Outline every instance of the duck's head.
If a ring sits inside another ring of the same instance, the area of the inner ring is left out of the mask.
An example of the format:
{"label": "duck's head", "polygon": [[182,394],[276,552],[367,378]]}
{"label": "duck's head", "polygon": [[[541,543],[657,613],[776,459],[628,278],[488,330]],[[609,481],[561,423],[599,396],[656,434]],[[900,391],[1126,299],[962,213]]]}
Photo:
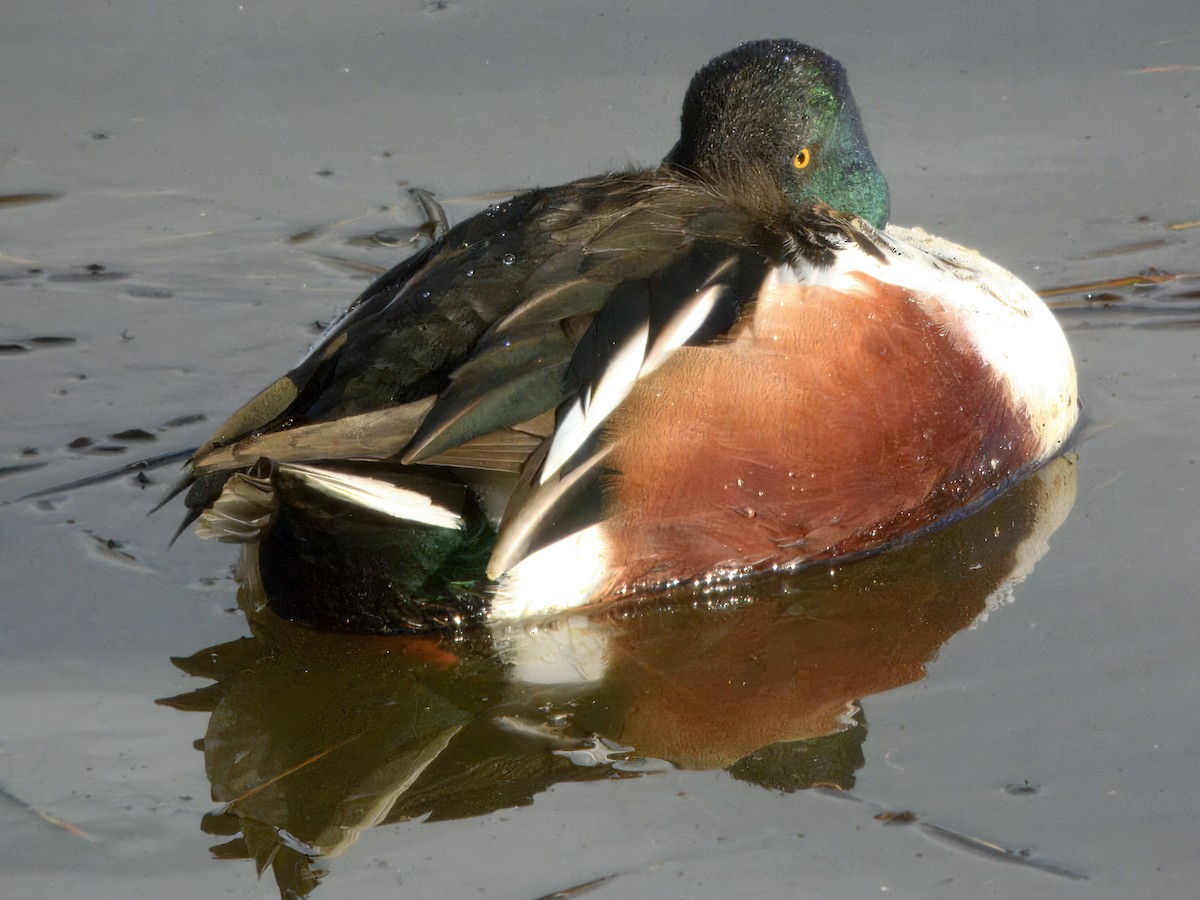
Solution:
{"label": "duck's head", "polygon": [[711,61],[694,76],[683,103],[681,137],[663,164],[698,177],[735,181],[745,172],[769,173],[791,205],[804,208],[821,202],[845,214],[856,215],[878,227],[886,222],[889,210],[888,187],[871,154],[843,68],[835,59],[806,45],[786,40],[762,40],[745,44]]}

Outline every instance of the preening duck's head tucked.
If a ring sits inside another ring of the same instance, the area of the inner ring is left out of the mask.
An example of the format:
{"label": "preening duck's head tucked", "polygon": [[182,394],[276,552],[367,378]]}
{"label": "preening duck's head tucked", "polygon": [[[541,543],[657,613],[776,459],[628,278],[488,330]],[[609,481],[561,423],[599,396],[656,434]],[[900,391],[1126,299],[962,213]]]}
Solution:
{"label": "preening duck's head tucked", "polygon": [[711,61],[693,77],[683,104],[680,139],[664,161],[665,165],[697,176],[736,181],[742,173],[766,171],[777,181],[788,201],[795,206],[810,206],[819,201],[845,214],[858,216],[878,227],[886,223],[889,210],[888,187],[871,154],[843,68],[834,58],[805,45],[789,40],[762,40],[745,44]]}

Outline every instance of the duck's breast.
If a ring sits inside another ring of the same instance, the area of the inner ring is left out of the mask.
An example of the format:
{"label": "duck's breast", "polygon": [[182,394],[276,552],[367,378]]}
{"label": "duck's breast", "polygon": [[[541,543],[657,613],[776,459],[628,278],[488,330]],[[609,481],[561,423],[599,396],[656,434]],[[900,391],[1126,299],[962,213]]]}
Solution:
{"label": "duck's breast", "polygon": [[956,516],[1059,450],[1075,423],[1074,367],[1061,330],[1043,303],[1014,277],[968,251],[915,232],[895,230],[883,260],[849,247],[827,271],[777,269],[727,342],[681,349],[657,372],[640,382],[609,423],[612,475],[606,499],[609,515],[602,530],[609,570],[616,581],[654,583],[767,564],[790,565],[867,551]]}

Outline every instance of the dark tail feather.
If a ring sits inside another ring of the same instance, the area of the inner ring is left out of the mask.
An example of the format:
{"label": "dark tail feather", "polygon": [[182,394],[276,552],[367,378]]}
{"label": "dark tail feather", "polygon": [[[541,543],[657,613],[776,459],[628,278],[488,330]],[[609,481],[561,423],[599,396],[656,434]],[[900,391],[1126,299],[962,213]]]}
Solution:
{"label": "dark tail feather", "polygon": [[[177,496],[193,482],[195,476],[190,466],[171,486],[168,490],[149,511],[148,515],[156,512]],[[173,543],[175,538],[171,538]]]}
{"label": "dark tail feather", "polygon": [[[198,509],[188,509],[187,513],[170,539],[168,543],[168,548],[172,546],[177,540],[189,527],[195,523],[201,514],[202,510]],[[156,510],[173,497],[174,493],[164,498],[155,508]]]}

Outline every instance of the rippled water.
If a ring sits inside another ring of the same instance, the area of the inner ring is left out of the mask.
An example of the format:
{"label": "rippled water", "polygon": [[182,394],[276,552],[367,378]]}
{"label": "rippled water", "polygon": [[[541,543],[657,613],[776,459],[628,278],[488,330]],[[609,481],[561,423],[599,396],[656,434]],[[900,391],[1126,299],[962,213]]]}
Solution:
{"label": "rippled water", "polygon": [[[1200,29],[1190,2],[1041,8],[928,2],[913,7],[770,3],[750,13],[724,5],[624,4],[423,3],[167,8],[136,2],[9,11],[0,46],[0,361],[5,413],[0,462],[0,893],[7,897],[278,896],[277,882],[327,896],[536,896],[592,882],[591,896],[865,896],[886,889],[921,896],[1186,897],[1197,882],[1200,642],[1196,539],[1200,292]],[[23,495],[199,443],[226,414],[290,364],[371,276],[424,238],[408,186],[431,189],[458,220],[501,192],[660,157],[673,141],[679,98],[694,68],[740,40],[775,35],[810,41],[846,63],[900,224],[916,224],[982,250],[1049,294],[1076,351],[1086,416],[1073,457],[971,519],[904,550],[835,571],[803,573],[738,591],[572,619],[551,629],[472,633],[456,643],[328,638],[258,614],[253,569],[229,548],[184,537],[168,552],[177,510],[146,516],[174,471],[157,468],[27,501]]]}

